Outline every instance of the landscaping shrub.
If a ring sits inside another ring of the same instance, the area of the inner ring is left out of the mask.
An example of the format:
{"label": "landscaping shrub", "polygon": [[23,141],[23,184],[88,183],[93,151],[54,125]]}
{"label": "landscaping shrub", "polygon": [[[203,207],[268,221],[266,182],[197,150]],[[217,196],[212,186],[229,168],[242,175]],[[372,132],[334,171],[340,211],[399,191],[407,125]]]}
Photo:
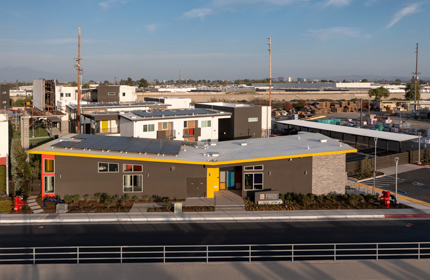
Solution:
{"label": "landscaping shrub", "polygon": [[63,200],[68,204],[72,202],[73,200],[73,196],[71,195],[66,194],[66,196],[65,194]]}
{"label": "landscaping shrub", "polygon": [[95,197],[97,202],[100,203],[102,195],[102,193],[95,193],[94,196]]}
{"label": "landscaping shrub", "polygon": [[6,200],[1,200],[0,203],[0,213],[10,213],[13,209],[13,201],[8,199]]}
{"label": "landscaping shrub", "polygon": [[88,203],[90,199],[90,195],[89,194],[85,194],[83,197],[86,203]]}
{"label": "landscaping shrub", "polygon": [[133,195],[131,199],[135,202],[139,201],[139,197],[135,195]]}
{"label": "landscaping shrub", "polygon": [[80,199],[80,195],[78,194],[74,195],[73,195],[72,199],[73,203],[78,203]]}
{"label": "landscaping shrub", "polygon": [[124,194],[123,197],[124,201],[126,202],[130,200],[130,198],[129,194]]}

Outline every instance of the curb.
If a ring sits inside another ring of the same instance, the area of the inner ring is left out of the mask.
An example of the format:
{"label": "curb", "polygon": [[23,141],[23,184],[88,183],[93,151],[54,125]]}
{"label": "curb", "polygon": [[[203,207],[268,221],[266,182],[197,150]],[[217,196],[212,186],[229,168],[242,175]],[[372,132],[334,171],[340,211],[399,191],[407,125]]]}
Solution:
{"label": "curb", "polygon": [[230,216],[220,217],[180,217],[136,218],[129,217],[119,218],[80,218],[62,219],[64,218],[48,219],[41,218],[35,219],[26,219],[14,220],[4,219],[0,220],[0,224],[12,224],[16,225],[23,224],[29,224],[33,225],[42,224],[67,224],[78,223],[82,224],[101,223],[142,222],[150,223],[153,222],[160,223],[168,222],[172,223],[177,222],[177,223],[190,222],[234,222],[257,221],[283,221],[314,220],[326,220],[349,219],[378,219],[404,217],[430,217],[430,214],[426,215],[399,215],[370,214],[366,215],[332,215],[320,216],[316,215],[310,216],[267,216],[245,217],[234,217]]}

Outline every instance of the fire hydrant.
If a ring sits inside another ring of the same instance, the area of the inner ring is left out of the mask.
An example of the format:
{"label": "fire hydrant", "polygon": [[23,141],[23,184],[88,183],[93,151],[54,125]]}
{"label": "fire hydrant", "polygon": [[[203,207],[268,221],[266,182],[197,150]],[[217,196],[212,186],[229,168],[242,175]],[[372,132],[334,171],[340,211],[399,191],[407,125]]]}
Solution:
{"label": "fire hydrant", "polygon": [[16,196],[14,200],[15,204],[14,202],[14,208],[15,212],[19,212],[19,211],[21,208],[25,203],[26,202],[22,201],[22,196]]}
{"label": "fire hydrant", "polygon": [[382,195],[380,198],[383,202],[386,207],[389,207],[390,203],[390,192],[386,191],[384,191],[383,190]]}

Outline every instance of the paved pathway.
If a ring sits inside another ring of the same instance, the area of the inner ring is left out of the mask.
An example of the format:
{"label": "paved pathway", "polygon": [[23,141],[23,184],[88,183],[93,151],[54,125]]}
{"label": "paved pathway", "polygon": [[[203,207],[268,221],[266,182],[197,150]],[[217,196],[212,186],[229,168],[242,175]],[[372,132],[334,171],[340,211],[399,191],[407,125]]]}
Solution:
{"label": "paved pathway", "polygon": [[31,196],[27,198],[27,203],[31,210],[36,214],[43,213],[44,211],[39,205],[36,201],[37,196]]}

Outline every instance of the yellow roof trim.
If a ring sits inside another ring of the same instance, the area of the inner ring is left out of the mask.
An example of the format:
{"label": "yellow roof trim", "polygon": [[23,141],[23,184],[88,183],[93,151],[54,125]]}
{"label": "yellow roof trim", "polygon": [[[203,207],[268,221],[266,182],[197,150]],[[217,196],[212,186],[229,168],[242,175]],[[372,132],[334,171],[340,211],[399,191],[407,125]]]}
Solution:
{"label": "yellow roof trim", "polygon": [[230,161],[203,162],[180,160],[158,159],[146,158],[142,158],[122,156],[99,155],[93,154],[72,153],[60,152],[36,151],[28,151],[29,154],[44,154],[48,155],[69,156],[77,157],[98,158],[116,159],[123,160],[127,160],[142,161],[153,162],[176,163],[190,164],[199,165],[206,165],[215,166],[220,165],[242,163],[260,161],[265,161],[282,159],[295,158],[317,156],[329,155],[349,153],[357,152],[357,150],[353,150],[339,151],[330,152],[314,153],[294,155],[262,158],[247,159]]}

